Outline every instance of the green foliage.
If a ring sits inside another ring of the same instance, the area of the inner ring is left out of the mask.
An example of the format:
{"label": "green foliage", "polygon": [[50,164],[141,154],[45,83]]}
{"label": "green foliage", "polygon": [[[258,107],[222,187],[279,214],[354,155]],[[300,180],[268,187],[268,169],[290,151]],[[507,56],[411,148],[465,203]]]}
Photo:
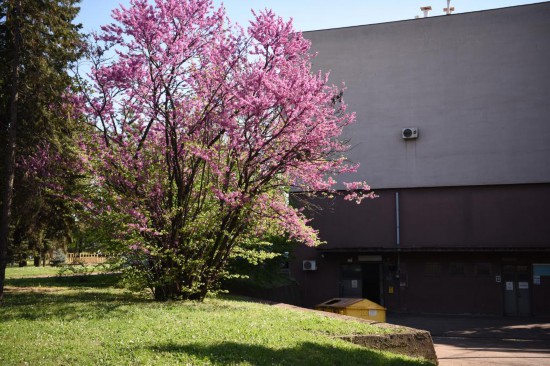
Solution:
{"label": "green foliage", "polygon": [[229,264],[228,273],[230,273],[225,282],[225,286],[231,287],[238,283],[245,285],[264,287],[275,287],[285,285],[291,282],[289,278],[288,267],[289,254],[297,243],[280,236],[269,236],[263,241],[253,242],[249,242],[235,249]]}
{"label": "green foliage", "polygon": [[[56,241],[56,245],[66,246],[71,240],[71,233],[74,223],[74,209],[68,201],[52,194],[29,174],[28,160],[46,145],[53,154],[69,158],[71,154],[72,136],[76,126],[69,116],[57,113],[63,100],[62,95],[73,83],[68,70],[71,64],[77,61],[81,54],[81,26],[72,23],[79,11],[78,0],[52,1],[29,0],[25,1],[1,0],[0,7],[0,149],[4,149],[7,135],[12,81],[13,63],[18,61],[19,76],[18,80],[16,163],[11,226],[11,253],[37,254],[43,256],[50,250],[47,239]],[[70,190],[75,181],[66,172],[64,177],[56,182]],[[20,34],[21,47],[15,49],[14,38],[15,26]],[[3,157],[0,162],[0,174],[5,170]],[[0,155],[4,156],[5,151],[1,150]]]}
{"label": "green foliage", "polygon": [[344,321],[316,314],[227,298],[207,298],[205,302],[152,302],[142,295],[126,292],[113,286],[118,279],[116,275],[10,279],[8,283],[10,294],[0,312],[0,364],[8,366],[25,364],[54,365],[66,364],[91,365],[278,365],[393,365],[430,365],[426,362],[388,353],[369,350],[334,337],[339,335],[385,333],[395,331],[360,322]]}
{"label": "green foliage", "polygon": [[57,273],[58,276],[67,276],[76,275],[85,276],[99,273],[110,272],[114,267],[108,264],[102,264],[104,263],[93,265],[88,265],[80,263],[78,264],[65,264],[61,266]]}
{"label": "green foliage", "polygon": [[142,264],[132,263],[132,259],[127,259],[125,256],[124,260],[126,261],[119,263],[122,273],[121,284],[127,289],[134,292],[141,292],[145,289],[149,289],[153,292],[153,287],[157,282],[150,278],[149,270],[143,270],[144,266]]}
{"label": "green foliage", "polygon": [[[286,285],[292,282],[289,277],[288,268],[288,255],[296,243],[280,236],[273,235],[261,240],[255,240],[251,237],[235,246],[227,267],[219,271],[218,276],[220,282],[210,285],[209,294],[223,293],[228,289],[241,288],[245,286],[268,288]],[[125,251],[116,265],[123,275],[123,284],[128,289],[139,292],[145,289],[150,289],[153,294],[164,286],[169,286],[180,279],[183,271],[187,273],[199,272],[203,264],[204,259],[200,258],[195,259],[153,246],[138,246],[134,244],[141,240],[137,237],[135,242],[126,242],[124,247],[128,245],[135,250]],[[184,299],[186,293],[195,293],[203,283],[196,281],[187,287],[181,288]],[[159,263],[170,263],[166,268],[159,268]],[[202,244],[208,239],[203,239]]]}
{"label": "green foliage", "polygon": [[113,236],[113,228],[114,222],[110,221],[103,222],[99,222],[95,216],[82,211],[78,213],[79,220],[74,225],[72,233],[72,241],[68,244],[67,249],[71,252],[79,253],[84,252],[96,253],[99,250],[108,253],[116,251],[118,244],[117,240]]}

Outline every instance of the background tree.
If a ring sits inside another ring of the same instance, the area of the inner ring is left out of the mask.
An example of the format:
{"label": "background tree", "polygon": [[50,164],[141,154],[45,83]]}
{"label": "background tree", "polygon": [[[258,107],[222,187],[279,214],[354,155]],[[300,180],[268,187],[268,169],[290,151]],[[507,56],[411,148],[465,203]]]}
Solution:
{"label": "background tree", "polygon": [[[130,8],[115,10],[113,16],[117,23],[105,26],[90,49],[93,68],[87,93],[73,96],[88,123],[96,128],[97,133],[83,142],[87,157],[85,163],[91,173],[88,206],[96,215],[105,217],[105,222],[119,223],[116,233],[135,272],[153,292],[156,299],[180,298],[201,300],[216,286],[233,251],[259,241],[263,235],[284,233],[309,245],[318,244],[317,235],[301,212],[287,204],[290,186],[303,191],[333,191],[334,175],[355,170],[342,155],[348,148],[338,139],[343,127],[352,122],[354,115],[347,114],[338,89],[327,85],[327,75],[311,73],[309,43],[287,23],[268,10],[258,14],[245,32],[227,22],[223,9],[214,10],[210,0],[157,0],[153,6],[144,0],[132,0]],[[367,184],[358,182],[347,185],[351,191],[347,198],[360,200],[369,194]]]}
{"label": "background tree", "polygon": [[30,180],[24,167],[26,158],[37,153],[37,148],[47,144],[54,155],[64,154],[74,127],[65,116],[61,117],[55,111],[55,105],[60,104],[62,95],[71,84],[71,78],[67,71],[68,65],[78,59],[80,53],[81,37],[79,33],[80,25],[71,24],[78,12],[78,0],[1,0],[0,5],[0,118],[1,124],[0,147],[3,158],[0,167],[2,182],[2,215],[0,223],[0,300],[3,295],[3,286],[10,239],[27,240],[33,245],[40,247],[44,233],[49,235],[45,228],[60,228],[67,223],[67,206],[58,200],[52,200]]}

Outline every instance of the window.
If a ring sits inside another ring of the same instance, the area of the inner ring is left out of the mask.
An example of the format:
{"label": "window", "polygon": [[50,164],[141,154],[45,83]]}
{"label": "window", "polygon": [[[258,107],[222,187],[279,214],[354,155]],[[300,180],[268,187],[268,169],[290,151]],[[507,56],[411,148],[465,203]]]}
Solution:
{"label": "window", "polygon": [[426,262],[425,267],[424,274],[427,276],[438,276],[440,275],[442,271],[442,267],[441,263],[437,262]]}
{"label": "window", "polygon": [[476,275],[479,276],[490,276],[491,274],[491,263],[476,263]]}
{"label": "window", "polygon": [[464,263],[460,262],[451,262],[449,266],[449,272],[451,276],[463,276],[465,273],[465,267]]}

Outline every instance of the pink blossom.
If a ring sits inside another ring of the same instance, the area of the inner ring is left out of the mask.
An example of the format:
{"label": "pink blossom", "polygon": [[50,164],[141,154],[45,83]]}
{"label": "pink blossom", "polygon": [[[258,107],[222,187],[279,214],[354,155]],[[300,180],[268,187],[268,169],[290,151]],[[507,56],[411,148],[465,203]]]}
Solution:
{"label": "pink blossom", "polygon": [[[347,161],[345,155],[349,147],[339,139],[343,129],[355,120],[341,99],[342,89],[327,84],[328,74],[312,73],[310,43],[294,30],[291,21],[284,21],[269,10],[259,12],[246,30],[227,22],[223,9],[214,9],[211,0],[156,0],[154,6],[145,0],[132,0],[128,9],[123,7],[113,12],[114,23],[103,27],[91,54],[93,64],[88,87],[67,97],[66,102],[95,130],[91,136],[84,135],[80,142],[83,169],[92,177],[89,204],[98,213],[107,204],[111,209],[103,213],[120,221],[120,235],[129,240],[138,239],[149,247],[185,254],[188,261],[210,253],[209,263],[220,269],[233,247],[243,240],[268,232],[285,232],[290,236],[309,245],[319,244],[318,233],[310,227],[302,211],[288,204],[288,191],[341,193],[336,190],[338,175],[355,172],[358,166]],[[374,196],[365,182],[344,183],[346,199],[358,201]],[[104,57],[108,49],[116,51],[113,58]]]}

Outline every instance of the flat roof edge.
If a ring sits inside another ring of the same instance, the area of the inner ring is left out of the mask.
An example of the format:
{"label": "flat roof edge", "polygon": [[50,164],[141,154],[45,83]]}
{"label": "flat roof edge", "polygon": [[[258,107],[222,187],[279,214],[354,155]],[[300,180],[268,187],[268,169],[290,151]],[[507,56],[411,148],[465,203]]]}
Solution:
{"label": "flat roof edge", "polygon": [[407,19],[398,20],[375,23],[354,25],[330,28],[326,28],[303,31],[300,32],[303,34],[328,31],[333,31],[340,30],[363,27],[369,27],[389,24],[416,21],[428,21],[431,19],[439,19],[443,17],[452,17],[489,12],[503,11],[507,11],[511,9],[526,7],[546,5],[546,6],[550,6],[550,1],[544,1],[528,4],[514,5],[505,7],[488,9],[471,11],[451,14],[452,15],[437,15],[426,17]]}

